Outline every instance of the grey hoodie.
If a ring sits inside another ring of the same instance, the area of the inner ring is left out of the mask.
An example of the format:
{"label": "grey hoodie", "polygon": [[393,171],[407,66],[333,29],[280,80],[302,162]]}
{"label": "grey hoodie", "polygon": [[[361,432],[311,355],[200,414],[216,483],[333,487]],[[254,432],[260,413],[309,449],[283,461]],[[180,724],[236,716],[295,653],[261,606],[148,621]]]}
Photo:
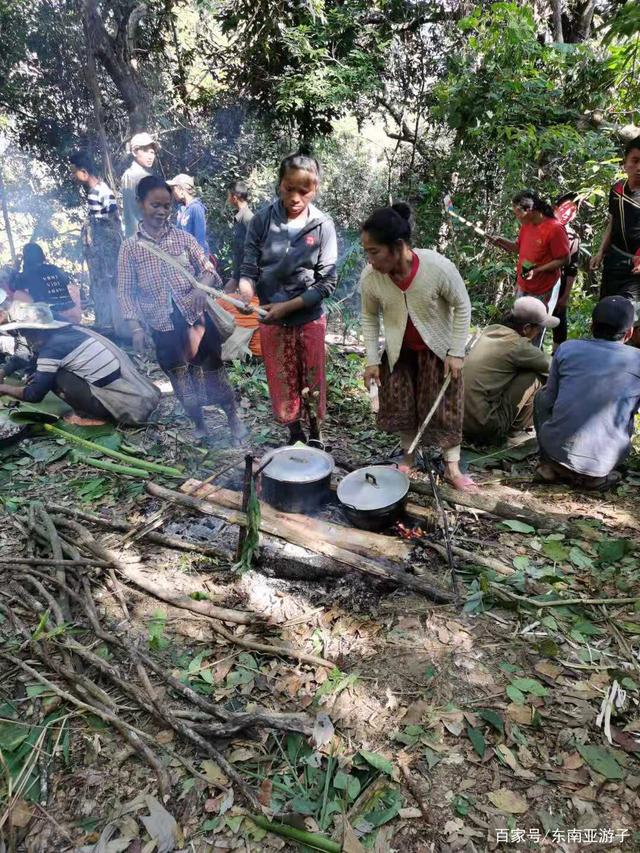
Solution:
{"label": "grey hoodie", "polygon": [[337,241],[335,229],[332,219],[310,204],[309,213],[306,225],[291,239],[288,227],[288,217],[280,201],[275,201],[267,207],[257,212],[250,222],[245,243],[241,276],[253,280],[261,305],[286,301],[301,296],[305,304],[303,308],[289,315],[281,321],[281,325],[296,326],[318,319],[322,314],[322,300],[334,291],[336,284]]}

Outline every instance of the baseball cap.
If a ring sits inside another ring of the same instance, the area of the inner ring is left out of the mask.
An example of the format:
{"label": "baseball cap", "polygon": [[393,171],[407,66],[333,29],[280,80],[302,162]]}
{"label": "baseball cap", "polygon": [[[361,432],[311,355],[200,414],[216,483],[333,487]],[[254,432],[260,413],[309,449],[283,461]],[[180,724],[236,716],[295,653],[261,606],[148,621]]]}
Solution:
{"label": "baseball cap", "polygon": [[614,333],[620,333],[632,328],[635,321],[635,307],[633,302],[623,296],[609,296],[598,302],[593,311],[592,316],[592,321],[594,325],[598,325],[605,326]]}
{"label": "baseball cap", "polygon": [[558,326],[560,321],[559,318],[553,316],[548,313],[547,306],[540,300],[531,296],[524,296],[515,300],[512,311],[513,316],[518,322],[534,325],[538,325],[544,328],[554,328]]}
{"label": "baseball cap", "polygon": [[194,189],[194,178],[184,173],[180,173],[170,180],[166,181],[168,186],[176,186],[187,189]]}
{"label": "baseball cap", "polygon": [[130,145],[130,149],[132,153],[138,149],[152,145],[157,147],[157,142],[149,133],[145,132],[137,133],[131,138]]}

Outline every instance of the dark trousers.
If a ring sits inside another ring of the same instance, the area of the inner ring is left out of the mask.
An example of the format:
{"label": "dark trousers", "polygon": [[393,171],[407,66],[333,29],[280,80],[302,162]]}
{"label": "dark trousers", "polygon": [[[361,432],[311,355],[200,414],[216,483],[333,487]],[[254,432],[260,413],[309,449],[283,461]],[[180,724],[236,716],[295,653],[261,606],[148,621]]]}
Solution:
{"label": "dark trousers", "polygon": [[79,415],[85,417],[113,420],[113,416],[98,399],[93,396],[91,386],[82,378],[66,370],[58,370],[54,392],[61,398]]}
{"label": "dark trousers", "polygon": [[[189,327],[179,309],[174,306],[171,319],[174,327],[173,331],[163,332],[151,330],[156,350],[156,356],[161,369],[168,372],[178,367],[190,364],[202,367],[208,371],[213,371],[222,367],[221,352],[221,340],[213,322],[206,312],[193,326]],[[204,326],[204,331],[195,355],[190,357],[189,335],[201,333]]]}

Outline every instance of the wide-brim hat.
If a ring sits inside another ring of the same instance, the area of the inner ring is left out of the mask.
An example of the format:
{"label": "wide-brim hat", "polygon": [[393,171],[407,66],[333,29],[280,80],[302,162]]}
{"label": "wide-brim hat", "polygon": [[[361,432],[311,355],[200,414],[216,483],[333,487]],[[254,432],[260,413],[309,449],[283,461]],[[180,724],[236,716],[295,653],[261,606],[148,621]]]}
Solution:
{"label": "wide-brim hat", "polygon": [[0,331],[5,332],[20,329],[43,330],[52,330],[69,326],[71,323],[54,319],[50,306],[45,303],[30,303],[18,301],[14,301],[9,310],[9,322],[0,326]]}

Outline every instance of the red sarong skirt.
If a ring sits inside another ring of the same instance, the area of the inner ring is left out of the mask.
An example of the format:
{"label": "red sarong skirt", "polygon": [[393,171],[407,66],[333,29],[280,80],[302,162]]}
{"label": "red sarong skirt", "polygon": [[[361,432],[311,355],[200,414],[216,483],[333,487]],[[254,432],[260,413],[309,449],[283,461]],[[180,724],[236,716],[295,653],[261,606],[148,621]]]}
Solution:
{"label": "red sarong skirt", "polygon": [[296,327],[261,324],[262,351],[273,412],[278,423],[286,425],[302,419],[307,412],[302,393],[305,388],[309,388],[309,396],[312,413],[321,422],[326,412],[325,344],[326,316]]}

